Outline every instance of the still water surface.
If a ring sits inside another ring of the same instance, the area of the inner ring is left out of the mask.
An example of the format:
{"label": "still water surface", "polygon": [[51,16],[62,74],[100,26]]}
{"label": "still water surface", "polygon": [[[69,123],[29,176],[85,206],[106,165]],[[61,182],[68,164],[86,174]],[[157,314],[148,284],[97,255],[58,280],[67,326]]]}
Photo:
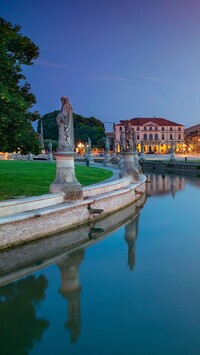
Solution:
{"label": "still water surface", "polygon": [[[174,177],[149,174],[148,179],[152,181],[148,186],[148,193],[152,195],[146,201],[142,209],[136,208],[128,221],[104,238],[98,238],[98,232],[92,243],[76,249],[72,252],[57,254],[55,258],[37,261],[34,265],[29,265],[16,271],[6,271],[6,267],[1,261],[0,276],[0,355],[32,354],[59,354],[90,355],[145,354],[196,355],[200,354],[200,217],[199,209],[200,193],[200,180],[194,178]],[[0,258],[7,266],[13,263],[13,253],[0,253]],[[19,263],[28,251],[22,251]],[[40,244],[36,247],[39,253]]]}

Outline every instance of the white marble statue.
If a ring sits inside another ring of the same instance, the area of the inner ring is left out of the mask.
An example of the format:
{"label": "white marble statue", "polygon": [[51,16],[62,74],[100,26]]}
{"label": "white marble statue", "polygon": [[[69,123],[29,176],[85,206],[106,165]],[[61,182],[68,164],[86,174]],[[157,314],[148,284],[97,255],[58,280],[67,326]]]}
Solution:
{"label": "white marble statue", "polygon": [[61,112],[57,117],[57,122],[59,126],[59,146],[58,150],[61,151],[74,151],[74,137],[73,116],[73,111],[68,99],[65,95],[61,99],[62,104],[61,108]]}

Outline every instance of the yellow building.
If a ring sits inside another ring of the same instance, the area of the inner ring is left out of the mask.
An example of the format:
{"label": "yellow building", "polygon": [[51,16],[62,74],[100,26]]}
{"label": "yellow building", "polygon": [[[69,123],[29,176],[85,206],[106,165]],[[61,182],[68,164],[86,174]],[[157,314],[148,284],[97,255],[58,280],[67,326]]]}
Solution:
{"label": "yellow building", "polygon": [[[140,153],[141,149],[141,143],[143,140],[144,146],[144,153],[151,153],[164,154],[169,153],[171,146],[173,140],[175,152],[183,153],[184,137],[184,126],[180,124],[173,122],[163,118],[155,118],[135,118],[128,120],[130,121],[134,131],[137,145],[137,148]],[[125,120],[121,120],[119,124],[116,124],[114,128],[115,130],[114,132],[117,151],[119,152],[120,132],[124,130]]]}

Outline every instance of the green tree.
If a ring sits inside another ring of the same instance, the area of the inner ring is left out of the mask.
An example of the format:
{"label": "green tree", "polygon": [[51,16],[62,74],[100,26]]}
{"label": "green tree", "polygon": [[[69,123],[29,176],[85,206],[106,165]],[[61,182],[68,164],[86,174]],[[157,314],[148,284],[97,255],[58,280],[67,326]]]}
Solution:
{"label": "green tree", "polygon": [[25,142],[29,143],[25,138],[27,134],[33,144],[26,149],[27,151],[31,149],[32,153],[37,153],[40,147],[38,139],[33,130],[31,130],[31,122],[39,118],[39,114],[36,112],[29,112],[30,109],[36,102],[35,96],[30,92],[30,85],[25,81],[26,77],[22,72],[22,65],[33,65],[33,60],[37,58],[39,54],[39,49],[28,37],[24,36],[20,33],[21,27],[17,25],[13,25],[0,17],[0,99],[0,151],[9,152],[18,151],[25,147]]}
{"label": "green tree", "polygon": [[[74,124],[74,128],[75,146],[80,142],[87,142],[88,138],[90,138],[92,142],[92,146],[98,147],[102,145],[102,139],[105,135],[105,128],[103,123],[98,119],[94,117],[84,117],[73,112]],[[44,139],[58,140],[58,125],[56,121],[56,118],[60,111],[58,110],[46,114],[41,118],[43,122],[43,129]],[[40,119],[38,125],[38,132],[40,132]]]}
{"label": "green tree", "polygon": [[49,323],[47,320],[38,316],[37,311],[39,309],[41,302],[45,300],[45,291],[48,286],[48,282],[45,276],[41,275],[37,277],[35,275],[31,275],[26,278],[17,281],[0,288],[0,330],[2,338],[0,344],[0,353],[6,355],[14,354],[17,355],[27,355],[37,342],[41,340],[44,331],[48,329]]}
{"label": "green tree", "polygon": [[44,142],[44,146],[45,150],[47,150],[48,152],[49,146],[50,141],[52,144],[52,151],[56,151],[58,147],[58,141],[56,140],[49,139],[45,139]]}

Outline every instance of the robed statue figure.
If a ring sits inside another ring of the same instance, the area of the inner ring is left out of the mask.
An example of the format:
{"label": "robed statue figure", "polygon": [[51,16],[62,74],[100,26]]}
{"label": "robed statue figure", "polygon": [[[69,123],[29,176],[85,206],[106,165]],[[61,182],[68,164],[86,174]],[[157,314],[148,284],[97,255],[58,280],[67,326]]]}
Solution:
{"label": "robed statue figure", "polygon": [[69,152],[74,151],[74,136],[73,115],[73,111],[69,101],[67,97],[63,96],[64,97],[61,97],[62,106],[61,107],[61,111],[57,117],[56,121],[57,121],[59,128],[59,146],[58,151],[63,152]]}

